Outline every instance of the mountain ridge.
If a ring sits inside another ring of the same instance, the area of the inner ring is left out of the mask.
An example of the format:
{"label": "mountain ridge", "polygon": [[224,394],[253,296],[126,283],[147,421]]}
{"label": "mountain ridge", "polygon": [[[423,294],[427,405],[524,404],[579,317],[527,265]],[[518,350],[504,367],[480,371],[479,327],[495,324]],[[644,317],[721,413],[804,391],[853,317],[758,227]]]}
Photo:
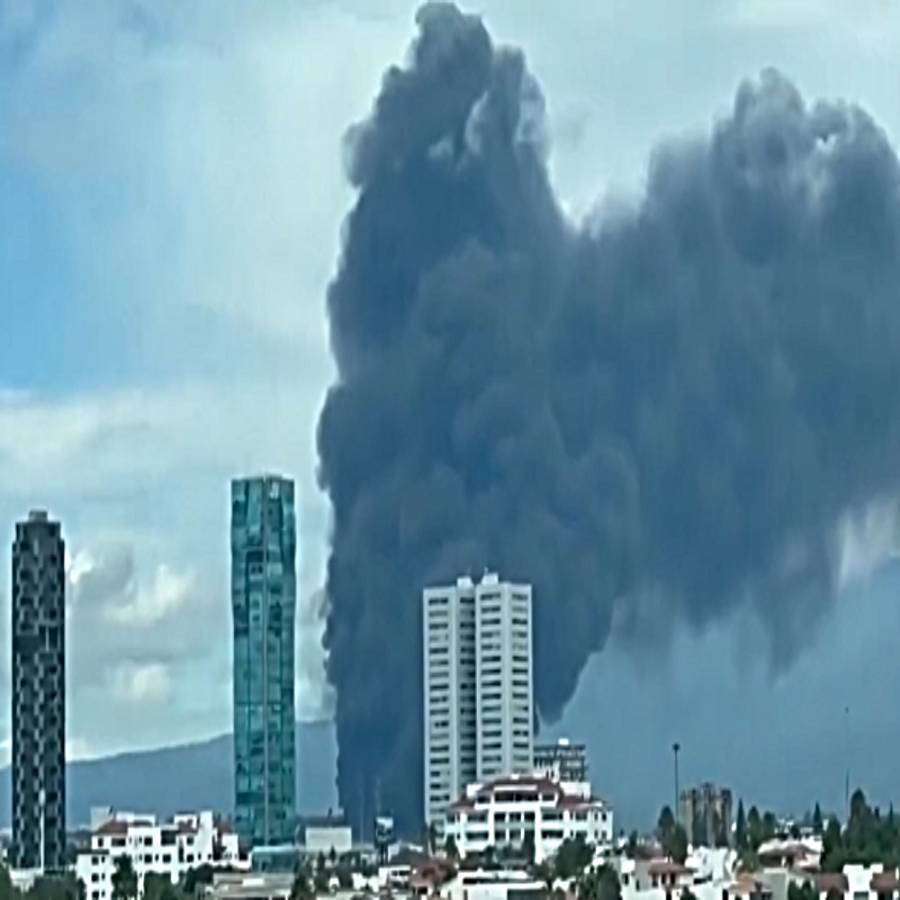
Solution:
{"label": "mountain ridge", "polygon": [[[70,829],[89,824],[91,806],[107,806],[130,811],[151,813],[164,818],[181,811],[209,809],[229,815],[233,812],[233,735],[228,733],[201,740],[148,749],[122,751],[110,755],[67,762],[67,822]],[[320,813],[337,806],[334,778],[335,741],[333,723],[326,721],[297,724],[297,805],[299,813]],[[11,769],[8,765],[0,769],[0,828],[9,828],[11,823]]]}

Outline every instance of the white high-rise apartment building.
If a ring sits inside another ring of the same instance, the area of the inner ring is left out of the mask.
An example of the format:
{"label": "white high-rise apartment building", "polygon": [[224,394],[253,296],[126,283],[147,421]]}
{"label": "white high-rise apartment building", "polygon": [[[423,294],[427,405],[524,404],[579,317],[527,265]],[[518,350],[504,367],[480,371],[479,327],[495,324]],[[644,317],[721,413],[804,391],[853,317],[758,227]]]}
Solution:
{"label": "white high-rise apartment building", "polygon": [[530,586],[501,582],[496,574],[486,573],[476,585],[469,576],[458,579],[454,586],[425,588],[423,595],[425,821],[440,825],[450,804],[457,800],[469,784],[518,773],[529,774],[533,767],[533,730],[532,599]]}

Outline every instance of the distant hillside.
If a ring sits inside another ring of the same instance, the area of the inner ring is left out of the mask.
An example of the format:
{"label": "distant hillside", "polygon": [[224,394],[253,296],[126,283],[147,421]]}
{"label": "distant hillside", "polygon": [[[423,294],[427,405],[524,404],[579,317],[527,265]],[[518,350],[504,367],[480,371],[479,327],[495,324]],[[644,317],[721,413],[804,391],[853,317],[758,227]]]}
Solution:
{"label": "distant hillside", "polygon": [[[153,813],[166,817],[178,811],[208,809],[230,814],[233,805],[232,756],[233,739],[230,733],[207,741],[69,763],[67,779],[67,818],[70,826],[89,823],[91,806],[110,805],[120,809]],[[334,784],[335,737],[331,723],[297,723],[298,768],[298,809],[304,813],[321,812],[337,805]],[[11,820],[11,782],[9,766],[0,770],[0,827],[9,828]]]}

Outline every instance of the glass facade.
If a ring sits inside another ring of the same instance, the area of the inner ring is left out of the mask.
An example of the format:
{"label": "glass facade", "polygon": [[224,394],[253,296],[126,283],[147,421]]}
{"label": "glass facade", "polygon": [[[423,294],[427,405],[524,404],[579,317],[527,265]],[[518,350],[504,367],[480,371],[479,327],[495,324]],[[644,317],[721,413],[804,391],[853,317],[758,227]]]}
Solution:
{"label": "glass facade", "polygon": [[235,826],[243,845],[254,846],[293,842],[296,813],[294,668],[296,585],[295,564],[296,538],[293,482],[279,476],[235,480],[232,484],[232,603],[234,646],[233,672]]}

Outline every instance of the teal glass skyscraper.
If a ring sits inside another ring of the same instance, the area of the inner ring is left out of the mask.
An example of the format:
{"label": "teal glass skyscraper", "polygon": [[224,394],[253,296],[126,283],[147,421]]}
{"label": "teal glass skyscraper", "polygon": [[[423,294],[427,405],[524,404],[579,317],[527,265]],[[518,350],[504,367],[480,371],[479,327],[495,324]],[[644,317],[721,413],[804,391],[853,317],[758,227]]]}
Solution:
{"label": "teal glass skyscraper", "polygon": [[274,475],[232,481],[231,545],[232,555],[232,603],[234,646],[233,673],[235,824],[241,842],[249,847],[294,842],[296,805],[294,672],[296,585],[295,565],[296,543],[294,488],[292,481]]}

